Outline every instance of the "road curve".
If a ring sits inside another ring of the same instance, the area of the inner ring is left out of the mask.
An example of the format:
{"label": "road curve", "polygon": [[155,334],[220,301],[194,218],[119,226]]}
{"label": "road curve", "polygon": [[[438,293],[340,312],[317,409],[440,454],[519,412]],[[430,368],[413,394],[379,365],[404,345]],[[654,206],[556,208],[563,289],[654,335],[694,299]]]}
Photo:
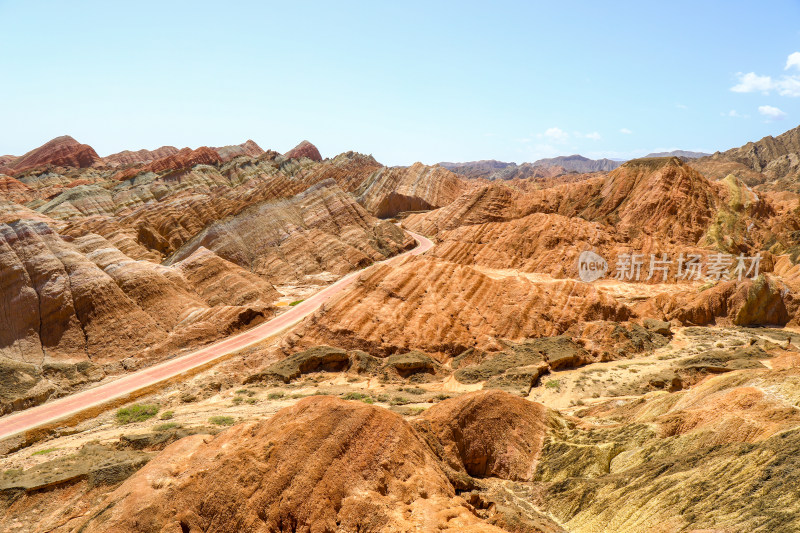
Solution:
{"label": "road curve", "polygon": [[[277,334],[296,324],[353,283],[362,270],[349,274],[282,314],[247,331],[230,337],[201,349],[128,375],[111,382],[22,411],[0,418],[0,440],[76,414],[82,411],[129,395],[141,389],[162,382]],[[407,231],[418,243],[414,249],[384,261],[393,261],[406,255],[419,255],[429,250],[434,244],[428,239],[415,233]]]}

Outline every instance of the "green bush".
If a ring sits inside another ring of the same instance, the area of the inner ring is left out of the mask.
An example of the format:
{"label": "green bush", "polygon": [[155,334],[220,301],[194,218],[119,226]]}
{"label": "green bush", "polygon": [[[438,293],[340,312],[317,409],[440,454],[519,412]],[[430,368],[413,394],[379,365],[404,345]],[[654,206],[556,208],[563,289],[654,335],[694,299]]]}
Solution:
{"label": "green bush", "polygon": [[560,391],[561,387],[560,381],[558,380],[551,380],[545,383],[545,387],[549,389],[553,389],[557,391]]}
{"label": "green bush", "polygon": [[290,303],[289,302],[289,306],[295,306],[303,302],[304,300],[302,299],[300,300],[294,301]]}
{"label": "green bush", "polygon": [[411,400],[401,396],[396,396],[389,401],[390,405],[405,405],[411,403],[412,403]]}
{"label": "green bush", "polygon": [[169,410],[162,413],[160,417],[161,420],[169,420],[173,418],[174,416],[174,411]]}
{"label": "green bush", "polygon": [[229,416],[213,416],[209,418],[209,422],[215,425],[226,426],[232,426],[235,422],[234,418]]}
{"label": "green bush", "polygon": [[146,421],[147,420],[153,417],[158,413],[159,409],[158,405],[146,404],[134,404],[132,406],[121,408],[116,412],[116,418],[118,423],[122,424],[126,424]]}
{"label": "green bush", "polygon": [[341,399],[348,400],[363,400],[367,398],[370,398],[370,395],[358,392],[350,392],[343,395]]}

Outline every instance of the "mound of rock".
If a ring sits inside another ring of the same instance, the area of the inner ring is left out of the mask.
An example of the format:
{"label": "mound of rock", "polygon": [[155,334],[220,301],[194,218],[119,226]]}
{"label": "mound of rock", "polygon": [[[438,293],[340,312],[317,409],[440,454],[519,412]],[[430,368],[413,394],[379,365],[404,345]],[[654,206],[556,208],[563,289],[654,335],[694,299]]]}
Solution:
{"label": "mound of rock", "polygon": [[297,159],[306,158],[317,162],[322,161],[322,157],[316,146],[306,140],[304,140],[292,149],[285,153],[284,156],[287,159]]}
{"label": "mound of rock", "polygon": [[268,421],[238,425],[213,438],[198,436],[185,438],[171,445],[113,492],[91,512],[74,524],[83,531],[262,531],[404,531],[432,529],[450,531],[495,531],[475,517],[455,494],[435,455],[400,416],[378,407],[326,397],[309,397],[283,410]]}
{"label": "mound of rock", "polygon": [[480,391],[444,401],[428,409],[417,423],[421,431],[427,432],[435,438],[435,448],[448,466],[476,478],[495,477],[520,481],[529,481],[533,479],[548,427],[549,413],[545,406],[499,391]]}

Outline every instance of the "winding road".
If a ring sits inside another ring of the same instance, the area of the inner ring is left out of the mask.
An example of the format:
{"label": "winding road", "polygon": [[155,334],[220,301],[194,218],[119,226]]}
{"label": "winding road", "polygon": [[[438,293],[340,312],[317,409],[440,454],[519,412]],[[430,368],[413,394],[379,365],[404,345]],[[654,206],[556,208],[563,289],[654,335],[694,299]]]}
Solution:
{"label": "winding road", "polygon": [[[189,371],[208,364],[227,355],[264,340],[290,328],[315,311],[326,302],[350,286],[364,270],[349,274],[282,314],[247,331],[233,336],[193,352],[125,376],[119,379],[22,411],[0,418],[0,440],[55,422],[127,397],[140,390],[157,385]],[[389,262],[408,255],[420,255],[434,246],[430,239],[406,230],[418,243],[414,249],[372,265]]]}

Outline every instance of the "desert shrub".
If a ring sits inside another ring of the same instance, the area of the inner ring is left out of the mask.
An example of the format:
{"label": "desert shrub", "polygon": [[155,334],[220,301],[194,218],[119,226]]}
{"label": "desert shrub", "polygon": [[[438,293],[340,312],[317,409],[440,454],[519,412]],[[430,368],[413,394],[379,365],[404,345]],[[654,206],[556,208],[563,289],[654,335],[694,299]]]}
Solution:
{"label": "desert shrub", "polygon": [[224,426],[232,426],[235,422],[234,418],[229,416],[213,416],[209,418],[209,422],[215,425]]}
{"label": "desert shrub", "polygon": [[560,391],[561,387],[560,381],[558,380],[551,380],[547,382],[546,381],[545,386],[546,388],[551,389],[558,391]]}
{"label": "desert shrub", "polygon": [[116,418],[119,424],[127,424],[145,421],[153,417],[158,413],[159,409],[158,405],[148,404],[134,404],[132,406],[121,408],[116,412]]}
{"label": "desert shrub", "polygon": [[343,395],[341,399],[348,400],[363,400],[367,398],[371,398],[370,395],[358,392],[350,392]]}
{"label": "desert shrub", "polygon": [[412,403],[410,399],[400,396],[396,396],[389,401],[390,405],[405,405],[407,404]]}

